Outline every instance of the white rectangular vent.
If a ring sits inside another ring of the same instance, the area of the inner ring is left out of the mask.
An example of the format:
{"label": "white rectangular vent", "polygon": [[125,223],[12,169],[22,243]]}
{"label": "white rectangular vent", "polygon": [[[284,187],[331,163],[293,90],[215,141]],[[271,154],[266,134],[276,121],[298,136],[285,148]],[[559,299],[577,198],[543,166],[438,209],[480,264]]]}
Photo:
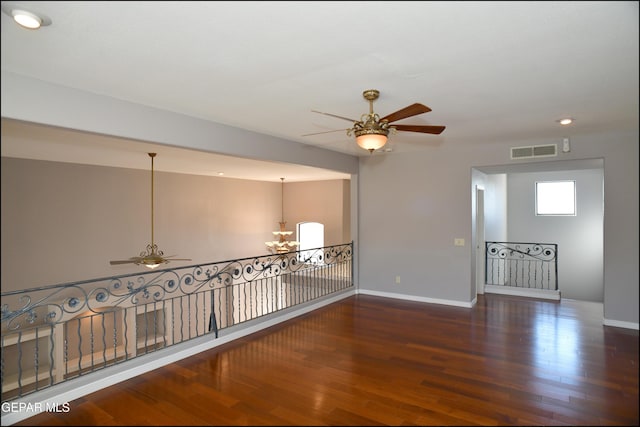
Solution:
{"label": "white rectangular vent", "polygon": [[511,159],[519,159],[539,157],[548,157],[557,156],[557,144],[550,144],[546,145],[527,146],[519,147],[511,147]]}

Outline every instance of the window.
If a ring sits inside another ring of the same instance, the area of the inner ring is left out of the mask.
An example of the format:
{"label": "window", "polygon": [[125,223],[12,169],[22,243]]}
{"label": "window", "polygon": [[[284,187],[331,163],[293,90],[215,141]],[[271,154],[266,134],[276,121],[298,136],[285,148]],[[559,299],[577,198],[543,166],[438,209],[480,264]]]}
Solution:
{"label": "window", "polygon": [[548,181],[546,182],[536,182],[536,215],[543,216],[576,216],[576,210],[575,181]]}
{"label": "window", "polygon": [[304,222],[297,224],[297,234],[299,242],[300,241],[298,258],[300,261],[318,264],[323,264],[324,232],[324,225],[316,222]]}

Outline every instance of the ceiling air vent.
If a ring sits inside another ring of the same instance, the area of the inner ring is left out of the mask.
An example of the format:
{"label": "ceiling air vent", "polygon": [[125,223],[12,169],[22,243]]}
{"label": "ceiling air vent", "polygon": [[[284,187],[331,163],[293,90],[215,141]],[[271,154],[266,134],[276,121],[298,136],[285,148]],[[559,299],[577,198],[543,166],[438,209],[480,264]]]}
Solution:
{"label": "ceiling air vent", "polygon": [[520,159],[540,157],[548,157],[557,156],[557,144],[550,144],[546,145],[527,146],[519,147],[511,147],[511,159]]}

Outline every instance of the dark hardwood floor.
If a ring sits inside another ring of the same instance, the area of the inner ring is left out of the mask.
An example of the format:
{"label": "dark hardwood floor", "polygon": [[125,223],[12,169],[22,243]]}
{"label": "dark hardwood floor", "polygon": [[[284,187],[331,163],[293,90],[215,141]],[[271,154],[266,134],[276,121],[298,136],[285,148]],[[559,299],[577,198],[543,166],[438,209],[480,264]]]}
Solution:
{"label": "dark hardwood floor", "polygon": [[17,424],[21,425],[429,425],[639,425],[638,382],[639,331],[602,325],[602,304],[565,300],[558,302],[489,294],[479,297],[477,305],[471,309],[361,295],[354,296],[260,332],[115,385],[69,403],[69,413],[42,413]]}

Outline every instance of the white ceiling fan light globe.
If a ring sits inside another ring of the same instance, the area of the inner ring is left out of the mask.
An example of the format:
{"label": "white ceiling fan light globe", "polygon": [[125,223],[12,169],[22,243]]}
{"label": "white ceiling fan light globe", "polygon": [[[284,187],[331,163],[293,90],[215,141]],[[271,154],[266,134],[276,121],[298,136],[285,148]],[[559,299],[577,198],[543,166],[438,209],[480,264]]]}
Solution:
{"label": "white ceiling fan light globe", "polygon": [[387,140],[387,136],[382,134],[367,134],[356,137],[356,141],[358,145],[362,148],[372,152],[382,147],[386,144]]}

